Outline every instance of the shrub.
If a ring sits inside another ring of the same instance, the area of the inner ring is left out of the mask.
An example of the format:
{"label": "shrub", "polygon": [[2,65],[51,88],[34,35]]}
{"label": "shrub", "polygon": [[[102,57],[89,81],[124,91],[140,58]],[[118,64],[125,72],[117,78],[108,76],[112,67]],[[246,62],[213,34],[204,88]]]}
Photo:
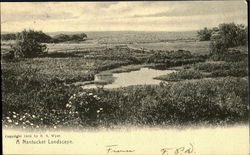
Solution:
{"label": "shrub", "polygon": [[247,44],[247,33],[248,35],[247,28],[243,25],[236,25],[233,23],[223,23],[225,24],[220,24],[217,32],[212,33],[211,40],[210,44],[211,54],[215,60],[221,60],[219,59],[228,54],[228,48],[239,46],[246,46]]}
{"label": "shrub", "polygon": [[27,31],[25,30],[20,33],[17,34],[17,39],[15,44],[11,47],[12,49],[11,53],[13,56],[14,57],[23,57],[27,58],[36,57],[40,55],[45,53],[46,47],[47,49],[46,45],[43,45],[39,43],[37,38],[34,35],[34,31],[31,30]]}
{"label": "shrub", "polygon": [[207,28],[206,26],[204,29],[197,32],[198,37],[200,41],[206,41],[210,40],[212,34],[212,30]]}
{"label": "shrub", "polygon": [[74,94],[70,97],[68,102],[66,105],[67,109],[68,107],[72,113],[76,112],[78,114],[82,121],[86,123],[87,124],[92,124],[93,126],[93,123],[97,122],[97,120],[100,116],[103,111],[103,107],[99,97],[97,95],[93,95],[93,93],[81,92],[80,93]]}

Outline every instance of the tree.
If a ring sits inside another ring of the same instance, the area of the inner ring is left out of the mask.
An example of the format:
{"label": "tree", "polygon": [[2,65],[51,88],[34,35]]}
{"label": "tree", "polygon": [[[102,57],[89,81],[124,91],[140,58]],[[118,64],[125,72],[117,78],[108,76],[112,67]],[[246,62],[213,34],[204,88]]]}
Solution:
{"label": "tree", "polygon": [[213,30],[209,29],[206,27],[204,29],[197,32],[198,34],[199,40],[202,41],[206,41],[210,40],[211,36]]}
{"label": "tree", "polygon": [[217,31],[213,31],[211,38],[210,46],[211,54],[215,56],[215,55],[220,57],[225,55],[228,51],[228,48],[247,45],[247,27],[241,24],[242,25],[237,25],[233,23],[222,23],[224,24],[220,24]]}
{"label": "tree", "polygon": [[39,34],[41,32],[36,32],[32,30],[26,31],[27,30],[23,30],[23,31],[17,34],[16,36],[16,40],[15,44],[11,47],[12,49],[11,53],[13,56],[14,57],[23,57],[27,58],[36,57],[44,53],[45,52],[47,47],[39,42],[41,38],[40,38],[35,34]]}
{"label": "tree", "polygon": [[[52,40],[52,38],[41,31],[39,31],[29,30],[29,33],[27,33],[28,37],[29,38],[36,41],[40,43],[50,43]],[[21,33],[17,33],[16,36],[16,40],[20,34],[21,36],[22,31]]]}

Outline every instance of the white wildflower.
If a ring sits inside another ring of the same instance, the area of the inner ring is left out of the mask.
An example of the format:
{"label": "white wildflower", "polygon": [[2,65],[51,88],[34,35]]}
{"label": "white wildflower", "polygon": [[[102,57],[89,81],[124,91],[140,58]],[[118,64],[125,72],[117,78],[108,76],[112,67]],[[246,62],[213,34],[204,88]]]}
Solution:
{"label": "white wildflower", "polygon": [[66,107],[70,108],[71,106],[71,104],[66,104]]}

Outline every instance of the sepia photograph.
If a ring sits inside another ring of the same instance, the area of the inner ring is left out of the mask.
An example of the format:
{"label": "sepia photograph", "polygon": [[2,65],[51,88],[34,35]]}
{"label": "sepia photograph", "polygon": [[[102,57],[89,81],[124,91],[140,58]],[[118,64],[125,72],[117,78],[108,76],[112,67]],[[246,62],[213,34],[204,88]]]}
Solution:
{"label": "sepia photograph", "polygon": [[108,1],[20,2],[0,2],[1,10],[1,77],[2,111],[2,132],[3,154],[50,155],[54,154],[79,155],[125,154],[140,155],[248,155],[250,150],[249,141],[249,85],[248,52],[248,1],[242,0],[225,0],[223,1]]}

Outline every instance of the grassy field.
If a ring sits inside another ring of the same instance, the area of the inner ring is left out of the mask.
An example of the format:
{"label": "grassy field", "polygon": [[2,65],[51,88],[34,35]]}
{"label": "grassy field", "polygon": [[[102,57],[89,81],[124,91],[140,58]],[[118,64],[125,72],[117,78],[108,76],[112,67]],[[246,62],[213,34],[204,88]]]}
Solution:
{"label": "grassy field", "polygon": [[[247,121],[247,113],[249,109],[248,102],[248,74],[246,53],[232,56],[224,61],[212,61],[208,56],[208,42],[201,42],[195,41],[194,37],[183,38],[179,37],[179,40],[169,41],[169,38],[161,39],[162,35],[156,39],[149,33],[146,38],[133,43],[128,43],[128,39],[134,36],[128,32],[128,37],[122,38],[119,42],[114,36],[113,37],[103,35],[103,38],[93,38],[86,42],[72,43],[48,44],[49,51],[48,54],[42,57],[16,60],[10,60],[4,55],[9,49],[10,43],[2,42],[1,51],[2,86],[3,124],[7,127],[38,128],[61,128],[65,127],[80,128],[91,126],[99,126],[110,127],[120,125],[131,125],[135,126],[140,125],[152,126],[157,125],[163,126],[174,125],[211,124],[215,125],[239,123]],[[162,76],[156,78],[170,82],[168,83],[163,82],[159,85],[132,86],[124,88],[114,89],[97,89],[83,90],[74,83],[81,82],[91,82],[96,74],[108,74],[133,71],[145,66],[160,69],[175,69],[177,72]],[[113,35],[117,36],[116,32]]]}
{"label": "grassy field", "polygon": [[200,54],[198,55],[208,54],[209,52],[209,42],[207,41],[202,42],[196,41],[169,41],[171,42],[166,42],[148,43],[134,44],[130,45],[131,47],[140,48],[151,50],[186,50],[190,51],[194,54]]}
{"label": "grassy field", "polygon": [[[86,50],[101,50],[107,48],[113,48],[117,46],[126,46],[130,48],[138,49],[151,50],[170,50],[168,51],[175,50],[187,50],[193,52],[191,53],[200,54],[208,54],[209,52],[209,42],[205,41],[203,42],[199,42],[194,40],[188,41],[184,41],[180,40],[167,42],[160,42],[140,43],[133,43],[129,44],[125,43],[114,43],[112,44],[100,43],[99,44],[97,40],[89,40],[81,42],[75,43],[70,42],[66,43],[60,43],[54,44],[50,43],[46,44],[48,49],[48,52],[70,52]],[[9,50],[10,50],[10,45],[14,43],[9,41],[4,41],[1,47],[1,51],[5,53]]]}

